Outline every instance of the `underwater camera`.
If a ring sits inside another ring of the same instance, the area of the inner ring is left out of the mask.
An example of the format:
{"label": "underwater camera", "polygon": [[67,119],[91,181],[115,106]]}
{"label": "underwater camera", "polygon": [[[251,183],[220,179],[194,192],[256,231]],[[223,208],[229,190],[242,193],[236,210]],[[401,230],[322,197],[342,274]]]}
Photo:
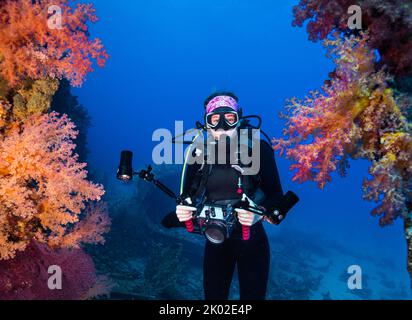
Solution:
{"label": "underwater camera", "polygon": [[234,207],[230,203],[226,205],[204,205],[200,212],[196,217],[196,221],[200,229],[200,231],[206,238],[208,240],[213,243],[218,244],[222,243],[231,236],[234,226],[236,222],[236,218],[234,212]]}
{"label": "underwater camera", "polygon": [[[206,239],[215,244],[220,244],[229,238],[230,238],[237,220],[235,212],[235,208],[240,208],[265,217],[272,223],[278,225],[284,220],[287,214],[299,201],[298,196],[293,191],[289,191],[284,195],[283,195],[276,208],[272,211],[264,211],[245,195],[244,195],[242,200],[238,200],[224,204],[205,204],[198,209],[194,219],[195,224],[192,228],[192,232],[200,233],[206,237]],[[250,236],[250,227],[242,225],[242,240],[249,240]]]}

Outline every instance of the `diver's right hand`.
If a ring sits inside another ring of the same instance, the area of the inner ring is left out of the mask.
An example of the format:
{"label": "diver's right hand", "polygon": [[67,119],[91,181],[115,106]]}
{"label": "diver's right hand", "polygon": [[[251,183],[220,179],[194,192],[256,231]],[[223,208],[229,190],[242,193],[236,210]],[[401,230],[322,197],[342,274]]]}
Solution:
{"label": "diver's right hand", "polygon": [[180,222],[185,222],[190,220],[193,218],[193,214],[197,209],[197,208],[189,206],[182,205],[178,205],[176,208],[176,214]]}

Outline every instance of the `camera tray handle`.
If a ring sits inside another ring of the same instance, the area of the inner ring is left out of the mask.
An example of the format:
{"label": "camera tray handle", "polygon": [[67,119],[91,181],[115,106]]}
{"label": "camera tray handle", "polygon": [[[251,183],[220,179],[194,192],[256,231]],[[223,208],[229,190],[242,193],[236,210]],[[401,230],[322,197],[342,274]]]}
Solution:
{"label": "camera tray handle", "polygon": [[[153,170],[150,164],[146,170],[144,169],[134,174],[140,176],[138,177],[148,182],[152,183],[164,193],[171,198],[175,200],[177,204],[182,205],[192,205],[188,201],[183,199],[180,197],[176,196],[176,194],[168,187],[159,180],[155,179],[155,177],[152,171]],[[184,223],[188,232],[193,233],[194,231],[194,227],[193,220],[189,220]]]}
{"label": "camera tray handle", "polygon": [[[192,206],[193,204],[190,198],[184,199],[182,197],[178,197],[176,200],[178,205],[183,205]],[[193,233],[195,229],[193,221],[193,217],[192,219],[185,221],[185,225],[186,229],[189,233]]]}

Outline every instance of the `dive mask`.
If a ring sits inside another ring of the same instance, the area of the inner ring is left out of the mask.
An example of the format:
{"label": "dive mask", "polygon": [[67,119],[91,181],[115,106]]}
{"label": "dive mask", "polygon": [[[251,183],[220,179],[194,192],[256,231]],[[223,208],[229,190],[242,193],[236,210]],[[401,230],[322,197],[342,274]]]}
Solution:
{"label": "dive mask", "polygon": [[208,127],[209,128],[217,130],[218,129],[222,129],[226,131],[230,130],[234,128],[238,125],[240,118],[238,112],[233,110],[232,108],[226,107],[220,107],[211,112],[206,114],[205,121]]}

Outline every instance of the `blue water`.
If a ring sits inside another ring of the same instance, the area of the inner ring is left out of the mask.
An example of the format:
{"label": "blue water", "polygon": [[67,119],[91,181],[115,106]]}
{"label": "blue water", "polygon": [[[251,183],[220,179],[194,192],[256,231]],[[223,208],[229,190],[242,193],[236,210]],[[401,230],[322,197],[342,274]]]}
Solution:
{"label": "blue water", "polygon": [[[159,128],[173,129],[175,120],[183,120],[187,127],[193,126],[194,122],[202,117],[204,99],[215,89],[235,91],[246,114],[260,114],[264,120],[264,128],[272,137],[280,137],[284,122],[277,116],[285,105],[285,100],[294,96],[301,98],[311,90],[319,88],[333,69],[333,63],[325,57],[325,51],[319,43],[310,42],[305,29],[291,26],[293,5],[298,1],[256,1],[222,0],[218,1],[161,0],[95,1],[99,22],[91,28],[92,35],[101,38],[111,56],[104,69],[97,69],[90,75],[82,88],[74,90],[80,101],[89,111],[94,123],[89,133],[90,164],[113,177],[121,149],[134,150],[136,168],[151,162],[153,131]],[[288,169],[290,163],[287,159],[276,157],[284,189],[295,191],[302,200],[279,228],[267,227],[269,234],[281,233],[297,239],[309,234],[310,238],[326,247],[338,243],[344,249],[334,250],[330,257],[337,267],[328,272],[322,291],[331,291],[333,298],[348,298],[343,282],[339,282],[337,270],[345,271],[350,264],[359,264],[367,275],[378,280],[381,272],[397,283],[409,286],[409,279],[406,270],[406,248],[401,221],[390,227],[382,228],[378,226],[378,218],[369,215],[374,204],[362,200],[361,183],[367,175],[368,162],[364,161],[352,161],[348,176],[343,178],[333,174],[333,183],[320,190],[312,183],[297,184],[291,181],[292,173]],[[380,292],[379,284],[371,289]],[[376,261],[390,261],[380,265]]]}

